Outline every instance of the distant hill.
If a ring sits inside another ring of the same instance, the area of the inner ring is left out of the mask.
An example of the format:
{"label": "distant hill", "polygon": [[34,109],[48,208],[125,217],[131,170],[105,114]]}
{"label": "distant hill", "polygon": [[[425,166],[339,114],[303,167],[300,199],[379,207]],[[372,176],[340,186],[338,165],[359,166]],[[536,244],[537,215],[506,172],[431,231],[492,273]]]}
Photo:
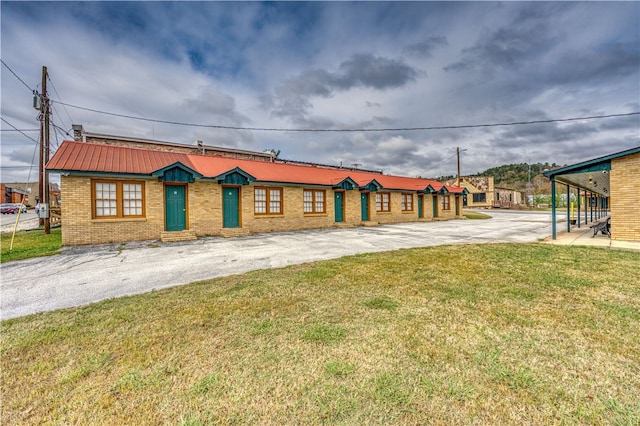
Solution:
{"label": "distant hill", "polygon": [[[550,180],[542,175],[545,170],[551,170],[560,166],[555,163],[551,164],[547,163],[538,163],[530,165],[531,169],[529,171],[529,164],[525,163],[509,164],[491,168],[471,176],[494,176],[494,186],[505,187],[511,189],[518,190],[532,195],[541,194],[551,194],[551,188]],[[436,179],[441,182],[450,181],[456,179],[455,175],[449,176],[441,176]]]}
{"label": "distant hill", "polygon": [[[546,170],[550,170],[559,166],[554,163],[553,164],[545,163],[536,163],[534,164],[521,163],[517,164],[508,164],[488,169],[475,175],[476,176],[493,176],[495,185],[537,194],[545,194],[550,193],[550,181],[541,174]],[[530,189],[528,186],[529,179],[531,184]]]}

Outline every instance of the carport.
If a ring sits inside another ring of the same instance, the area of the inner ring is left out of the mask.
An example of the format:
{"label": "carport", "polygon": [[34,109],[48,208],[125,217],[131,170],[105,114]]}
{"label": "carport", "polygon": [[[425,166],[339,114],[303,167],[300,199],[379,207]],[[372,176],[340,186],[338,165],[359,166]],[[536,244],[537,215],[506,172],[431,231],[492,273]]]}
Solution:
{"label": "carport", "polygon": [[[611,181],[612,160],[630,156],[634,154],[640,153],[640,146],[631,149],[575,164],[544,172],[544,176],[551,180],[552,210],[552,239],[556,240],[557,232],[556,226],[557,194],[557,186],[566,188],[567,206],[567,232],[571,232],[572,220],[579,229],[582,224],[586,225],[590,222],[594,222],[609,216],[610,198],[612,194]],[[576,215],[571,216],[571,194],[576,193]]]}

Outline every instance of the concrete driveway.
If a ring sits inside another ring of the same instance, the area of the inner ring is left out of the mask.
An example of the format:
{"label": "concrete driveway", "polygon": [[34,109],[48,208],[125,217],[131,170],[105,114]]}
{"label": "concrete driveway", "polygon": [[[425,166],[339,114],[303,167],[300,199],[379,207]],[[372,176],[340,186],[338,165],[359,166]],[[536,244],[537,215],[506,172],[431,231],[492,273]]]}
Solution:
{"label": "concrete driveway", "polygon": [[[66,248],[61,255],[11,262],[0,265],[1,278],[0,293],[0,319],[7,319],[34,313],[87,304],[106,299],[145,292],[211,278],[276,267],[334,258],[360,253],[385,251],[397,249],[452,244],[510,242],[533,242],[551,235],[551,213],[507,211],[490,211],[491,220],[457,220],[441,222],[427,222],[341,229],[328,229],[264,234],[228,239],[213,237],[185,243],[138,242],[122,244]],[[558,221],[566,221],[566,217],[558,215]]]}
{"label": "concrete driveway", "polygon": [[[15,214],[0,215],[0,232],[12,232],[15,226],[16,230],[33,229],[38,228],[39,224],[39,219],[37,215],[34,210],[28,210],[27,212],[19,215]],[[17,226],[16,224],[16,220],[18,220]]]}

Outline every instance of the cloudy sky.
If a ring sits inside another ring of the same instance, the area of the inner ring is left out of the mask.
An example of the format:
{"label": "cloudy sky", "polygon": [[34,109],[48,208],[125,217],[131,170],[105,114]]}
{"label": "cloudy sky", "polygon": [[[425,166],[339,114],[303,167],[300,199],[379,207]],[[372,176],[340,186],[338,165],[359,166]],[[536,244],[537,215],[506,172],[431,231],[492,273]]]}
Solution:
{"label": "cloudy sky", "polygon": [[[302,129],[395,129],[386,131],[299,132],[236,130],[170,124],[112,116],[54,103],[54,149],[74,124],[82,124],[87,131],[186,143],[201,139],[207,144],[252,150],[279,149],[281,158],[382,169],[389,174],[432,177],[456,174],[455,147],[461,148],[462,174],[471,174],[506,163],[546,162],[568,164],[640,145],[640,116],[514,126],[429,130],[401,130],[418,127],[445,127],[633,113],[640,111],[640,2],[269,2],[1,2],[1,91],[1,170],[3,182],[26,180],[37,143],[12,129],[12,125],[38,140],[37,111],[33,110],[31,89],[40,90],[42,65],[49,67],[49,90],[52,100],[84,108],[162,121],[248,128]],[[37,166],[31,177],[37,179]]]}

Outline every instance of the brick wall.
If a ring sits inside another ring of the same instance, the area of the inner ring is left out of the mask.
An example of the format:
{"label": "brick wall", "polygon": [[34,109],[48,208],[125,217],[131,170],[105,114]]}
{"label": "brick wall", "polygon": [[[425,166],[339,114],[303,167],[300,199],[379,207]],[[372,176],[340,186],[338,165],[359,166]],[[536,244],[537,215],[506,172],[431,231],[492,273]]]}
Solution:
{"label": "brick wall", "polygon": [[117,242],[157,239],[164,228],[164,204],[163,185],[157,181],[145,180],[145,218],[119,219],[92,219],[91,181],[90,177],[74,177],[62,175],[61,184],[62,241],[63,245],[95,244]]}
{"label": "brick wall", "polygon": [[[62,239],[64,245],[94,244],[158,239],[165,228],[164,184],[151,179],[145,180],[145,217],[132,219],[92,219],[92,179],[88,177],[62,176],[61,181],[63,226]],[[325,190],[325,213],[305,214],[303,210],[303,187],[297,186],[271,185],[283,190],[283,215],[256,215],[254,211],[254,190],[256,185],[252,184],[239,187],[240,220],[241,232],[250,233],[333,227],[338,225],[335,221],[335,191],[329,188]],[[216,182],[199,181],[186,186],[187,208],[187,229],[193,230],[198,236],[221,235],[234,235],[223,228],[223,187]],[[390,212],[376,212],[375,192],[370,193],[369,208],[370,222],[384,224],[433,219],[432,208],[433,195],[424,194],[423,219],[418,219],[418,194],[413,193],[413,211],[401,212],[401,191],[390,191]],[[361,192],[357,190],[344,191],[344,220],[339,226],[361,226]],[[450,209],[445,211],[441,207],[439,194],[438,199],[438,219],[455,219],[455,201],[459,204],[461,215],[462,209],[462,197],[450,195]],[[264,188],[270,185],[259,184]]]}
{"label": "brick wall", "polygon": [[[495,189],[494,188],[494,176],[472,176],[470,177],[461,177],[460,182],[460,186],[465,188],[470,192],[467,196],[467,206],[470,208],[489,208],[493,206]],[[485,193],[485,202],[473,202],[473,194],[477,194],[480,193]],[[447,185],[456,185],[458,179],[453,179],[446,181]]]}
{"label": "brick wall", "polygon": [[640,241],[640,216],[638,212],[640,205],[637,189],[640,176],[640,153],[627,156],[612,160],[612,168],[610,172],[610,193],[611,229],[612,239],[616,240],[631,241]]}

